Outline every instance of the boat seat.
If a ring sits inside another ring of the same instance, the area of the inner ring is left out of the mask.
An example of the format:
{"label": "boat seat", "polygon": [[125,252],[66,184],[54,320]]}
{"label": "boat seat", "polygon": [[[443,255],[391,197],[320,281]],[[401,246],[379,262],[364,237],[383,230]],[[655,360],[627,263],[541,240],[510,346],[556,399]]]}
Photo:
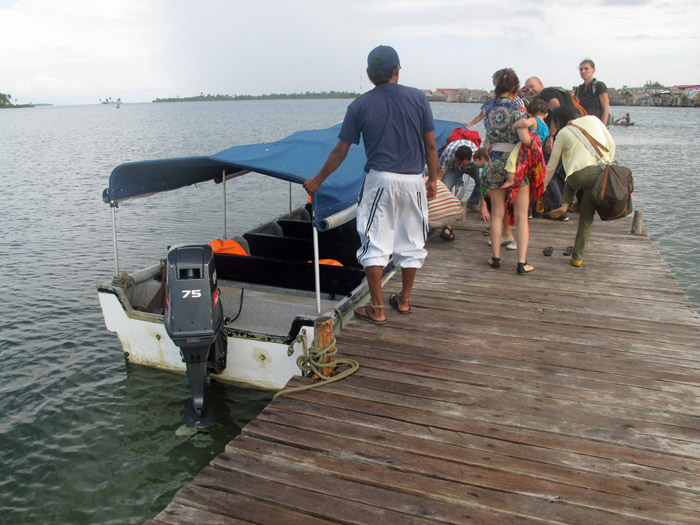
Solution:
{"label": "boat seat", "polygon": [[[257,233],[247,233],[243,235],[250,249],[250,255],[282,260],[299,261],[307,262],[313,260],[314,255],[313,242],[310,238],[308,239],[293,237],[280,237],[273,235]],[[319,239],[319,259],[333,259],[339,262],[345,267],[360,267],[355,256],[360,244],[326,242]]]}
{"label": "boat seat", "polygon": [[[349,222],[331,230],[319,232],[319,243],[327,242],[350,243],[359,247],[360,240],[356,230],[356,222],[354,219]],[[312,223],[308,221],[283,219],[277,221],[285,237],[293,237],[307,239],[312,239],[312,231],[313,227]]]}
{"label": "boat seat", "polygon": [[262,224],[257,227],[252,229],[249,233],[256,233],[272,235],[277,236],[283,236],[284,234],[283,230],[277,222],[269,222],[271,223]]}
{"label": "boat seat", "polygon": [[[247,256],[228,254],[214,254],[215,264],[219,279],[255,284],[261,284],[283,288],[310,291],[315,290],[315,274],[313,264],[299,260],[280,259],[255,255]],[[361,283],[365,273],[363,269],[358,267],[344,267],[321,265],[320,270],[321,293],[336,296],[348,295]]]}

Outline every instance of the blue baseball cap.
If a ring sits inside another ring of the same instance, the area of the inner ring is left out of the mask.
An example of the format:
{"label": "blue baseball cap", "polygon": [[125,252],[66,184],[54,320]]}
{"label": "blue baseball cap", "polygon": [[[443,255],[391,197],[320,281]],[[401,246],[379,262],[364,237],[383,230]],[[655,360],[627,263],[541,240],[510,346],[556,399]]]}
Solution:
{"label": "blue baseball cap", "polygon": [[372,70],[393,68],[400,65],[400,63],[398,55],[394,48],[390,46],[380,45],[373,49],[368,56],[368,69]]}

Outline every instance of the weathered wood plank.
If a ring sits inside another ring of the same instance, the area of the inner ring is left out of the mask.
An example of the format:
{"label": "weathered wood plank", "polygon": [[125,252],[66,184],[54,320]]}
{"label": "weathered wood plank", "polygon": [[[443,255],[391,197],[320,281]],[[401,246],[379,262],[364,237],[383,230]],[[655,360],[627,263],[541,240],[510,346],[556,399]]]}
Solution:
{"label": "weathered wood plank", "polygon": [[[369,491],[366,477],[360,482],[356,481],[358,469],[352,467],[351,479],[346,479],[342,462],[332,460],[327,469],[315,469],[310,476],[309,465],[305,460],[307,455],[304,450],[296,449],[295,461],[280,461],[278,457],[273,458],[257,450],[231,449],[226,453],[221,455],[211,464],[216,468],[228,471],[239,472],[273,482],[281,482],[289,485],[302,487],[306,491],[350,500],[372,507],[381,507],[404,514],[395,515],[399,521],[407,519],[411,515],[419,515],[434,521],[444,521],[454,523],[462,523],[470,519],[483,523],[502,523],[507,514],[491,512],[453,500],[446,501],[442,495],[436,496],[429,490],[416,491],[409,493],[402,491],[397,487],[373,485]],[[540,523],[539,520],[515,520],[520,523]],[[330,510],[337,513],[340,509],[335,506]],[[429,485],[433,482],[428,479],[425,484]],[[514,518],[511,514],[508,518],[509,522]]]}
{"label": "weathered wood plank", "polygon": [[[588,472],[595,475],[613,476],[626,481],[632,486],[637,483],[650,484],[661,487],[680,488],[691,491],[700,488],[700,475],[674,470],[664,470],[643,465],[617,457],[612,458],[604,450],[601,457],[594,457],[588,449],[584,452],[557,449],[560,445],[555,441],[538,438],[538,434],[534,432],[527,436],[518,435],[519,442],[507,436],[501,439],[480,435],[480,428],[472,429],[470,424],[466,430],[457,425],[442,425],[449,428],[413,423],[416,418],[391,419],[388,423],[381,410],[376,411],[365,403],[344,404],[341,410],[337,404],[318,402],[312,404],[293,399],[287,399],[283,406],[270,407],[259,418],[275,417],[278,412],[286,411],[314,416],[323,419],[337,420],[370,428],[375,428],[469,448],[487,455],[481,459],[488,459],[492,454],[566,468],[576,468],[580,472]],[[700,463],[684,461],[682,466],[689,470],[694,466],[700,467]],[[421,417],[420,420],[430,424],[429,419]],[[517,465],[507,467],[517,472]],[[507,427],[501,435],[508,433]]]}
{"label": "weathered wood plank", "polygon": [[356,421],[346,421],[329,413],[320,426],[316,416],[279,410],[266,412],[257,421],[263,424],[267,422],[292,428],[311,429],[319,435],[318,440],[325,440],[327,436],[351,436],[354,440],[363,441],[369,444],[378,443],[390,444],[391,448],[416,454],[504,473],[513,476],[523,475],[554,482],[636,499],[646,499],[699,512],[700,502],[696,494],[679,494],[675,490],[647,482],[632,482],[612,476],[594,475],[580,468],[587,458],[579,458],[578,464],[566,467],[556,466],[527,457],[519,459],[491,451],[485,456],[484,450],[474,449],[457,436],[443,441],[431,433],[411,434],[400,432],[390,426],[375,425],[371,426],[358,425]]}
{"label": "weathered wood plank", "polygon": [[339,343],[350,346],[354,343],[391,347],[391,352],[408,354],[421,352],[428,355],[437,350],[442,351],[443,359],[450,361],[458,360],[462,354],[464,359],[498,359],[504,367],[529,369],[533,367],[543,371],[545,367],[558,369],[567,374],[580,374],[587,377],[593,374],[602,381],[637,384],[641,381],[656,382],[659,389],[680,390],[691,394],[700,384],[696,371],[683,360],[675,367],[672,362],[653,358],[645,359],[633,352],[618,352],[616,356],[612,347],[601,348],[579,342],[562,342],[560,346],[526,338],[498,336],[478,337],[474,333],[468,342],[455,344],[444,335],[445,329],[435,331],[434,336],[415,334],[408,328],[404,331],[388,329],[372,338],[372,332],[357,332],[352,339],[339,339]]}
{"label": "weathered wood plank", "polygon": [[236,449],[263,454],[274,461],[302,464],[313,470],[309,471],[311,475],[317,470],[332,468],[339,476],[366,484],[369,490],[380,487],[418,495],[428,493],[457,505],[471,505],[485,514],[492,513],[504,515],[499,523],[537,523],[541,521],[549,523],[603,523],[610,524],[639,523],[639,519],[632,519],[609,512],[601,512],[594,509],[582,509],[553,496],[543,505],[534,495],[509,493],[499,489],[495,490],[484,488],[468,482],[463,474],[459,480],[449,480],[431,472],[425,475],[412,468],[394,464],[382,465],[380,456],[370,455],[368,451],[361,450],[356,454],[342,448],[339,453],[329,455],[309,452],[306,448],[288,444],[274,443],[267,440],[242,435]]}
{"label": "weathered wood plank", "polygon": [[[566,385],[567,378],[562,379],[562,385],[545,384],[538,382],[518,381],[507,377],[501,378],[491,376],[483,380],[480,375],[454,371],[447,369],[410,365],[393,362],[390,371],[386,370],[386,361],[373,359],[365,355],[363,359],[363,376],[381,381],[389,380],[416,386],[448,391],[467,396],[476,388],[501,389],[528,395],[531,400],[548,399],[583,402],[587,407],[591,405],[596,414],[605,409],[617,417],[637,418],[644,421],[665,423],[697,430],[700,429],[700,400],[689,396],[660,394],[641,389],[626,390],[616,389],[609,393],[595,388],[578,388],[573,384]],[[667,406],[666,410],[649,408],[651,406]],[[362,354],[353,352],[353,358]]]}
{"label": "weathered wood plank", "polygon": [[[312,407],[324,404],[337,409],[364,413],[384,418],[389,422],[402,421],[425,425],[429,427],[456,431],[465,434],[492,438],[511,443],[518,443],[548,449],[564,451],[639,465],[671,472],[677,479],[687,479],[685,487],[700,489],[700,462],[693,458],[681,457],[663,452],[646,450],[594,440],[584,437],[557,434],[547,429],[514,427],[497,419],[490,421],[481,421],[473,417],[465,418],[453,417],[456,415],[437,412],[428,404],[418,407],[405,405],[400,407],[375,400],[372,396],[365,399],[329,391],[315,391]],[[297,400],[303,403],[309,403],[309,397],[303,397]],[[291,394],[288,399],[298,395]]]}
{"label": "weathered wood plank", "polygon": [[308,524],[319,525],[327,522],[314,516],[277,504],[270,504],[258,498],[249,498],[229,491],[213,490],[201,485],[198,481],[204,474],[206,470],[195,477],[195,482],[186,486],[177,493],[173,501],[179,504],[226,517],[253,523],[263,523],[277,525],[303,525]]}
{"label": "weathered wood plank", "polygon": [[599,402],[641,407],[649,407],[652,398],[657,406],[666,406],[669,412],[700,414],[700,387],[686,386],[679,392],[664,388],[669,382],[639,379],[631,381],[624,377],[613,383],[608,376],[594,372],[581,372],[577,369],[569,369],[554,367],[520,366],[502,359],[476,357],[463,361],[452,358],[454,352],[441,352],[433,347],[429,357],[421,353],[395,352],[386,351],[380,359],[376,357],[376,345],[371,347],[369,342],[356,341],[354,345],[342,344],[344,355],[363,359],[363,372],[368,376],[373,369],[385,369],[389,367],[397,371],[401,370],[414,376],[433,378],[443,377],[461,383],[526,391],[540,395],[579,399],[595,398]]}
{"label": "weathered wood plank", "polygon": [[[514,359],[524,358],[532,360],[557,359],[561,356],[571,359],[577,366],[582,365],[577,358],[584,357],[588,363],[584,365],[593,370],[598,369],[610,372],[604,365],[611,364],[627,375],[637,376],[642,372],[654,370],[658,373],[665,372],[672,375],[665,379],[683,382],[683,374],[686,373],[685,382],[698,384],[695,358],[697,351],[691,346],[676,344],[673,350],[665,350],[670,343],[638,341],[619,338],[611,333],[607,337],[580,334],[578,339],[572,339],[567,330],[544,330],[530,326],[528,335],[520,335],[527,325],[520,326],[520,331],[507,326],[480,324],[466,319],[460,322],[422,321],[420,328],[407,321],[399,322],[374,336],[383,341],[423,346],[427,350],[436,344],[462,351],[468,350],[485,351],[495,348],[514,352],[509,354]],[[358,335],[372,339],[373,332],[364,327],[355,332],[353,339]],[[660,367],[667,355],[667,367]],[[663,356],[654,355],[654,350]],[[590,359],[597,356],[605,359]]]}
{"label": "weathered wood plank", "polygon": [[239,520],[211,512],[209,512],[192,507],[171,502],[156,518],[146,522],[146,525],[158,525],[162,524],[167,525],[200,525],[204,524],[211,525],[243,525],[250,524],[251,522]]}
{"label": "weathered wood plank", "polygon": [[[554,483],[543,479],[526,476],[515,476],[509,473],[474,467],[452,460],[446,460],[396,448],[394,442],[378,444],[380,440],[370,443],[357,441],[354,436],[337,437],[325,434],[321,440],[313,431],[265,423],[252,422],[244,430],[243,434],[296,447],[304,447],[313,442],[313,449],[341,457],[352,457],[357,461],[374,463],[390,468],[459,483],[471,487],[483,488],[531,498],[541,505],[557,501],[567,508],[567,513],[574,507],[582,507],[592,511],[612,511],[625,518],[650,520],[660,523],[669,523],[669,507],[646,499],[642,501],[618,495],[613,496],[600,490],[592,490],[561,483]],[[674,507],[671,511],[673,522],[696,525],[700,520],[700,513]],[[423,489],[429,488],[427,482]],[[601,522],[593,518],[592,522]],[[524,511],[518,514],[527,515]]]}
{"label": "weathered wood plank", "polygon": [[[293,484],[281,483],[278,479],[245,473],[241,471],[207,467],[201,472],[190,486],[194,489],[192,501],[199,501],[202,493],[211,492],[218,501],[228,498],[227,490],[234,486],[238,493],[275,506],[254,519],[266,521],[268,512],[275,512],[275,519],[279,519],[280,510],[294,508],[300,512],[291,519],[288,511],[283,523],[322,523],[330,520],[348,524],[375,523],[404,523],[427,524],[432,520],[419,515],[424,513],[428,516],[433,512],[430,508],[421,509],[419,504],[411,508],[404,508],[399,512],[387,509],[387,505],[377,506],[359,503],[335,494],[309,490],[304,476],[299,476]],[[227,505],[228,512],[245,513],[246,509],[232,509]],[[245,465],[241,461],[241,469]],[[218,461],[219,467],[223,461]]]}
{"label": "weathered wood plank", "polygon": [[366,399],[375,399],[403,408],[420,406],[442,414],[446,417],[466,417],[489,422],[498,422],[522,429],[541,428],[564,435],[583,437],[591,440],[628,445],[640,449],[667,452],[674,450],[676,454],[691,458],[700,456],[700,440],[696,430],[626,418],[620,420],[607,412],[611,409],[601,410],[599,415],[593,410],[578,413],[585,404],[559,402],[549,399],[546,404],[541,400],[530,397],[516,396],[509,392],[490,392],[486,389],[471,392],[468,396],[462,394],[412,386],[408,384],[374,380],[357,375],[332,387],[334,392]]}

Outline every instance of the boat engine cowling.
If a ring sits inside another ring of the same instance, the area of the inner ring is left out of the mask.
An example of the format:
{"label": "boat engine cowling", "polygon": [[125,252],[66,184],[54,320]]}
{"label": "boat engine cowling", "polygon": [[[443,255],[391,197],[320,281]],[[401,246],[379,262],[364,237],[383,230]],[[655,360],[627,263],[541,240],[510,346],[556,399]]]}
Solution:
{"label": "boat engine cowling", "polygon": [[178,245],[170,248],[167,258],[167,275],[165,319],[165,329],[175,345],[179,347],[187,370],[186,375],[191,391],[191,398],[188,404],[186,423],[188,427],[203,428],[210,426],[213,422],[206,386],[208,385],[210,372],[219,373],[226,367],[226,338],[222,331],[223,321],[223,309],[220,300],[212,248],[207,244],[202,245]]}

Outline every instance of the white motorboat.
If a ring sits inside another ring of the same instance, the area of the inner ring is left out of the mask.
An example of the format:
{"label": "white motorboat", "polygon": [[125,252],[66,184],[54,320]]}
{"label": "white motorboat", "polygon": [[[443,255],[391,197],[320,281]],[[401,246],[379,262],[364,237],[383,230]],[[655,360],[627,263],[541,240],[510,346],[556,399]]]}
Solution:
{"label": "white motorboat", "polygon": [[[126,163],[114,168],[102,198],[112,209],[115,270],[115,278],[96,287],[107,328],[117,334],[128,362],[188,374],[198,415],[188,419],[188,426],[206,426],[202,395],[210,376],[241,385],[274,390],[283,388],[292,376],[302,374],[296,362],[314,340],[314,321],[321,312],[337,321],[341,317],[351,317],[355,306],[365,301],[369,293],[364,272],[354,257],[360,244],[355,225],[355,208],[364,177],[364,146],[352,146],[344,163],[314,195],[312,201],[230,240],[246,254],[216,252],[207,245],[174,246],[168,253],[153,253],[154,265],[130,274],[120,272],[116,222],[117,204],[128,199],[144,197],[211,180],[223,184],[222,199],[226,210],[226,186],[239,176],[270,176],[300,184],[320,167],[337,141],[339,125],[328,129],[299,132],[276,142],[233,147],[208,157],[193,157]],[[436,120],[436,133],[439,145],[459,123]],[[192,358],[188,348],[199,345],[201,353]],[[391,262],[384,270],[385,281],[393,274]]]}

